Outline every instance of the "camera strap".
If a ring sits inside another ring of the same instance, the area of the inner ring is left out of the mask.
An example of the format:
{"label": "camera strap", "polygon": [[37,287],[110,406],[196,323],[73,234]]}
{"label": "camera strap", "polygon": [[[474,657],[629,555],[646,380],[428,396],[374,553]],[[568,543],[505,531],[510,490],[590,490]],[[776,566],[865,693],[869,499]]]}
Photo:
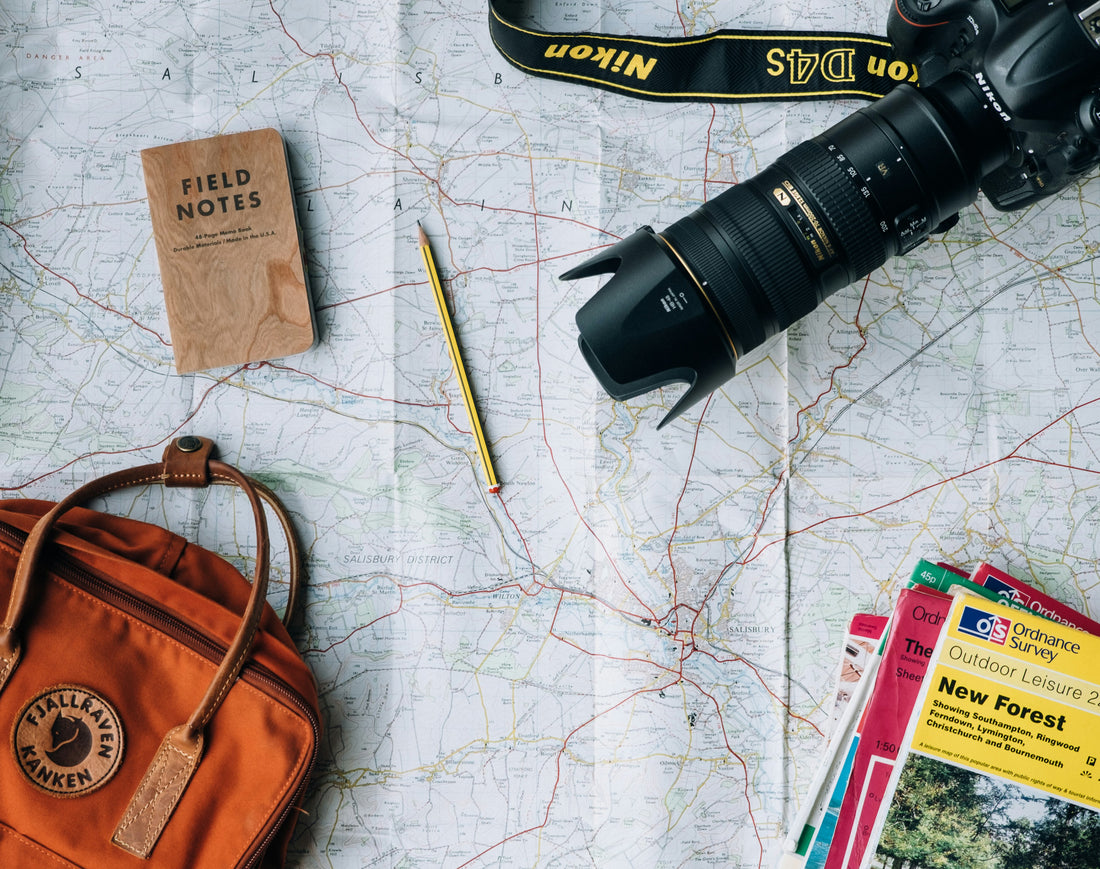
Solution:
{"label": "camera strap", "polygon": [[846,98],[877,99],[903,81],[916,82],[916,68],[897,58],[888,40],[863,34],[823,31],[758,31],[723,29],[696,38],[640,37],[579,32],[546,32],[521,25],[503,11],[518,3],[489,0],[489,28],[495,46],[508,62],[529,74],[598,88],[643,99],[663,101],[737,102],[771,100],[812,100]]}

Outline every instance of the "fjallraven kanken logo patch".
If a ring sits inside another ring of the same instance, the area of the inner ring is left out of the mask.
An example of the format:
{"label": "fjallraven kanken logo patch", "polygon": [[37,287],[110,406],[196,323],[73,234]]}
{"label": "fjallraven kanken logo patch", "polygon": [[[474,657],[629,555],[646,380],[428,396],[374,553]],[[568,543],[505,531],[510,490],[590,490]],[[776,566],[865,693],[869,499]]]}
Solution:
{"label": "fjallraven kanken logo patch", "polygon": [[125,741],[119,717],[112,705],[100,695],[84,687],[73,685],[58,685],[41,692],[26,704],[16,720],[12,734],[12,748],[21,770],[35,786],[58,797],[73,797],[92,792],[107,783],[119,769]]}

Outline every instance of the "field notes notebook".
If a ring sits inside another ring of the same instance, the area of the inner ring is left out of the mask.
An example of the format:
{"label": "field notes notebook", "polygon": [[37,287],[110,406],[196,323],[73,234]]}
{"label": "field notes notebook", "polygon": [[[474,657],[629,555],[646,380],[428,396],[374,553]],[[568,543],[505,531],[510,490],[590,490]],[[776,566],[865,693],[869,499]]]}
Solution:
{"label": "field notes notebook", "polygon": [[292,355],[308,350],[316,338],[311,299],[307,288],[284,143],[277,130],[263,129],[150,148],[141,152],[153,229],[177,371],[183,373]]}

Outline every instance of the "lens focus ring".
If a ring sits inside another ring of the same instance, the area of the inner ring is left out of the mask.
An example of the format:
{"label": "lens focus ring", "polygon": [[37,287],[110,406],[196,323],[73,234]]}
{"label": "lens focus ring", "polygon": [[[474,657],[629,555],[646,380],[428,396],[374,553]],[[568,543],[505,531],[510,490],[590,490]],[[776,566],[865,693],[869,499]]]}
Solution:
{"label": "lens focus ring", "polygon": [[696,269],[741,347],[749,349],[785,328],[815,307],[818,297],[816,285],[789,234],[780,227],[778,214],[765,203],[751,181],[732,188],[666,230],[666,237]]}
{"label": "lens focus ring", "polygon": [[731,336],[737,353],[743,353],[805,316],[832,292],[882,265],[888,252],[879,221],[842,164],[817,140],[804,142],[752,179],[733,187],[666,229],[662,235],[699,282]]}
{"label": "lens focus ring", "polygon": [[832,233],[842,252],[841,258],[850,275],[849,281],[864,276],[882,265],[887,257],[886,241],[876,217],[846,171],[820,142],[815,139],[800,144],[778,160],[776,165],[785,167],[800,180],[799,188],[805,195],[809,195],[821,210],[823,223]]}

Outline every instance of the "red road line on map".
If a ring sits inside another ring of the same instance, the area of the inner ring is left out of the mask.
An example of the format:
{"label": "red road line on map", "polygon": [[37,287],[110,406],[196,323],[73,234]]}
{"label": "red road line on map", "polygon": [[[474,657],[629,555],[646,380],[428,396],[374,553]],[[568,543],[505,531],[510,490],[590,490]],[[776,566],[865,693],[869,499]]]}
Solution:
{"label": "red road line on map", "polygon": [[669,536],[666,552],[670,568],[673,585],[673,609],[679,604],[679,589],[675,564],[673,558],[673,545],[679,526],[679,517],[683,499],[690,479],[691,473],[697,453],[702,420],[713,399],[713,392],[706,399],[696,426],[689,457],[689,461],[683,476],[683,484],[674,508],[672,520],[672,531]]}
{"label": "red road line on map", "polygon": [[540,591],[546,588],[537,578],[535,561],[531,552],[529,544],[516,521],[508,509],[503,494],[503,487],[495,493],[505,514],[515,530],[517,535],[523,546],[529,563],[531,567],[532,582],[539,586]]}
{"label": "red road line on map", "polygon": [[[444,283],[452,283],[459,279],[481,273],[502,274],[529,269],[560,259],[571,259],[603,249],[609,245],[598,245],[585,250],[571,252],[548,257],[541,257],[532,261],[517,263],[507,267],[482,266],[475,268],[454,271],[449,278],[444,279]],[[327,310],[380,296],[387,295],[403,289],[428,287],[427,281],[410,281],[381,290],[317,306],[316,311]],[[612,233],[604,231],[605,234],[617,239]],[[495,208],[486,209],[495,212]]]}
{"label": "red road line on map", "polygon": [[1051,266],[1042,261],[1028,256],[1019,249],[1001,240],[991,226],[981,209],[979,203],[975,203],[974,207],[989,232],[991,239],[1007,248],[1019,258],[1031,264],[1036,268],[1043,270],[1061,282],[1066,289],[1073,301],[1078,313],[1078,321],[1081,326],[1081,337],[1094,353],[1100,355],[1100,351],[1091,342],[1085,332],[1084,321],[1080,308],[1080,304],[1076,296],[1069,287],[1060,267]]}
{"label": "red road line on map", "polygon": [[78,210],[88,208],[111,208],[147,202],[147,197],[142,197],[129,200],[120,200],[112,202],[97,202],[87,203],[79,202],[62,204],[35,214],[27,215],[18,219],[8,227],[12,228],[15,224],[20,224],[42,219],[60,212],[70,210]]}
{"label": "red road line on map", "polygon": [[342,306],[367,300],[379,296],[388,295],[402,289],[424,286],[427,282],[422,281],[418,282],[409,282],[395,285],[386,289],[381,290],[335,301],[328,304],[316,306],[315,310],[318,312],[328,310]]}
{"label": "red road line on map", "polygon": [[[674,687],[676,680],[662,686],[635,691],[575,727],[563,737],[561,746],[557,753],[555,763],[555,777],[541,822],[512,834],[485,848],[457,868],[462,869],[515,839],[543,829],[549,824],[551,812],[561,785],[562,773],[562,761],[570,741],[583,730],[625,704],[645,694],[658,692]],[[747,765],[745,766],[746,774],[745,778],[747,791],[748,785]]]}
{"label": "red road line on map", "polygon": [[709,180],[709,162],[712,151],[711,147],[714,124],[717,117],[717,108],[715,104],[711,104],[711,116],[706,128],[706,140],[704,150],[704,160],[702,180],[703,194],[703,199],[705,203],[708,199],[707,195]]}
{"label": "red road line on map", "polygon": [[861,344],[849,357],[845,362],[834,367],[830,374],[828,387],[822,390],[813,402],[801,408],[796,415],[796,429],[794,434],[788,441],[788,445],[792,444],[800,437],[802,417],[807,414],[819,404],[825,396],[833,392],[836,384],[836,377],[839,372],[851,366],[859,355],[868,347],[868,341],[865,331],[859,324],[859,320],[866,294],[870,284],[870,275],[865,278],[862,292],[854,321],[854,324],[861,338]]}
{"label": "red road line on map", "polygon": [[356,628],[340,639],[323,648],[302,649],[302,654],[326,654],[332,651],[338,646],[349,641],[358,634],[369,629],[378,623],[399,613],[404,605],[404,587],[387,574],[375,574],[367,579],[366,583],[381,578],[389,579],[398,590],[399,598],[396,608],[391,612],[377,616],[369,622]]}
{"label": "red road line on map", "polygon": [[[338,86],[343,89],[350,103],[356,120],[373,143],[384,151],[399,157],[406,161],[413,172],[432,184],[441,196],[448,202],[455,206],[485,208],[482,202],[457,200],[445,192],[441,181],[421,168],[405,153],[378,140],[359,112],[358,105],[349,85],[344,82],[342,76],[336,65],[336,55],[327,51],[313,52],[307,50],[297,38],[291,34],[282,16],[275,7],[274,0],[269,0],[269,7],[286,37],[292,41],[300,53],[311,59],[328,59]],[[601,232],[605,230],[575,219],[558,215],[541,215],[537,210],[533,211],[497,206],[489,209],[494,212],[537,218],[541,216],[563,223],[568,223]],[[495,154],[503,152],[488,152]]]}
{"label": "red road line on map", "polygon": [[205,390],[192,411],[162,438],[150,444],[119,450],[97,450],[82,454],[61,465],[14,486],[0,486],[0,492],[10,492],[19,491],[87,459],[98,456],[128,455],[163,445],[179,433],[194,418],[215,389],[239,373],[244,367],[241,367],[219,379]]}
{"label": "red road line on map", "polygon": [[95,305],[104,311],[115,315],[131,323],[138,328],[152,335],[166,347],[172,346],[159,333],[141,323],[135,318],[109,306],[102,303],[86,293],[82,292],[73,281],[43,263],[30,251],[28,239],[11,224],[0,222],[0,226],[4,227],[19,238],[22,243],[22,248],[29,259],[38,267],[58,280],[70,286],[77,296]]}
{"label": "red road line on map", "polygon": [[404,406],[422,408],[450,407],[449,402],[445,405],[434,402],[416,402],[356,391],[325,380],[300,368],[293,367],[267,361],[246,364],[242,369],[255,370],[266,367],[281,371],[294,373],[327,389],[358,398],[375,400],[398,406]]}
{"label": "red road line on map", "polygon": [[[638,596],[626,581],[600,537],[585,519],[576,502],[575,498],[558,465],[546,426],[545,397],[542,387],[543,373],[538,332],[539,315],[539,307],[541,299],[541,271],[536,268],[535,285],[536,313],[535,319],[536,329],[535,339],[538,392],[543,434],[543,441],[549,452],[550,458],[558,477],[566,491],[577,516],[603,551],[608,563],[614,571],[624,589],[653,616],[654,621],[660,621],[655,614]],[[410,160],[407,156],[380,143],[370,131],[360,115],[354,98],[348,85],[343,82],[342,77],[336,67],[335,55],[329,54],[311,54],[289,33],[282,18],[271,3],[271,7],[285,33],[295,44],[302,53],[314,58],[323,56],[328,58],[338,82],[344,89],[350,101],[357,120],[371,139],[381,148],[395,154],[399,154],[403,159]],[[584,727],[596,720],[600,716],[594,716],[589,722],[580,726],[566,736],[558,756],[557,765],[557,774],[552,792],[549,798],[542,823],[526,830],[512,835],[472,858],[471,862],[499,847],[518,836],[543,828],[549,823],[550,814],[561,779],[561,760],[570,739]],[[535,249],[539,250],[539,217],[541,216],[536,208],[529,213],[519,209],[494,208],[493,211],[504,213],[524,214],[531,217],[533,222]],[[729,744],[728,737],[725,737],[726,746],[730,753],[739,759],[745,772],[745,793],[746,805],[753,822],[754,830],[756,829],[755,819],[752,815],[751,802],[748,783],[748,771],[745,763]],[[427,180],[432,181],[441,195],[448,201],[456,205],[461,204],[444,191],[440,182],[418,168],[409,160],[410,164]],[[725,735],[725,729],[720,707],[714,697],[703,692],[715,706]],[[592,654],[555,634],[551,628],[551,636],[587,654]],[[558,607],[555,612],[555,621],[565,594],[564,590],[559,592]],[[535,186],[533,164],[531,170],[531,187],[533,192]],[[710,128],[708,128],[707,154],[710,154]],[[556,219],[587,226],[571,219],[554,218]],[[631,698],[626,698],[608,710],[605,714]],[[534,566],[534,561],[528,549],[529,560]],[[471,593],[484,594],[488,591],[479,590]],[[541,257],[535,265],[541,265],[543,261]],[[707,182],[704,178],[704,196]],[[523,588],[524,594],[530,594],[527,590]],[[521,538],[526,546],[526,541],[521,534]],[[685,492],[688,479],[685,478]],[[759,831],[757,831],[757,838],[759,843]],[[715,115],[716,111],[712,117],[712,126]],[[634,696],[646,692],[637,692]],[[539,585],[540,591],[545,587]],[[690,610],[696,613],[698,619],[698,611]],[[700,686],[695,685],[698,691]],[[683,659],[681,659],[681,672]],[[509,516],[514,525],[514,520]],[[761,850],[761,861],[763,855]]]}
{"label": "red road line on map", "polygon": [[751,662],[742,656],[738,655],[734,658],[720,658],[712,652],[696,647],[693,651],[710,658],[719,664],[729,664],[737,662],[742,663],[754,672],[763,688],[775,699],[778,704],[784,708],[791,717],[808,725],[817,731],[819,735],[824,736],[823,731],[811,720],[794,712],[786,701],[769,688],[758,668]]}
{"label": "red road line on map", "polygon": [[[742,662],[753,671],[761,685],[787,712],[791,717],[810,725],[822,735],[822,731],[811,720],[795,713],[789,704],[772,691],[758,669],[750,662],[741,656],[731,659],[720,659],[711,652],[699,648],[695,643],[697,624],[706,603],[715,593],[722,581],[725,571],[721,571],[696,608],[679,602],[679,587],[672,552],[673,543],[679,526],[679,511],[689,480],[697,451],[702,422],[711,400],[708,396],[697,425],[682,489],[676,503],[673,522],[673,531],[669,537],[667,553],[674,584],[673,606],[665,618],[682,608],[694,614],[690,627],[684,630],[677,630],[677,637],[681,632],[691,638],[690,647],[682,640],[682,654],[680,664],[680,676],[693,684],[703,694],[707,696],[718,706],[717,700],[706,692],[702,687],[686,677],[683,665],[696,653],[709,657],[718,663]],[[720,720],[724,722],[720,707],[718,711]]]}
{"label": "red road line on map", "polygon": [[[656,614],[634,591],[624,577],[618,566],[602,540],[585,518],[576,501],[575,497],[558,464],[550,439],[546,421],[545,398],[543,390],[543,369],[541,357],[541,342],[539,337],[541,301],[541,269],[536,268],[534,289],[535,307],[534,317],[535,329],[534,340],[540,422],[543,442],[546,447],[556,474],[570,501],[579,520],[584,526],[600,548],[623,588],[656,621]],[[535,250],[539,250],[539,216],[536,211],[532,216]],[[534,201],[536,184],[533,163],[529,161],[529,170],[532,201]]]}
{"label": "red road line on map", "polygon": [[[834,390],[837,373],[849,367],[868,345],[866,334],[859,324],[859,318],[870,280],[869,275],[865,280],[856,316],[854,321],[862,340],[860,347],[853,352],[845,362],[834,367],[831,371],[828,388],[822,390],[814,401],[800,409],[796,415],[796,429],[794,435],[787,442],[789,447],[798,439],[801,429],[801,418],[819,404],[823,398]],[[772,490],[768,495],[761,513],[760,520],[754,533],[754,539],[758,539],[769,512],[772,498],[777,494],[782,487],[787,476],[786,467],[779,475]],[[738,563],[745,564],[750,562],[744,561]]]}
{"label": "red road line on map", "polygon": [[551,629],[548,634],[563,645],[568,646],[585,655],[602,660],[623,663],[645,664],[676,678],[677,681],[690,681],[683,678],[681,668],[675,669],[661,664],[651,659],[636,657],[631,657],[593,652],[562,636]]}
{"label": "red road line on map", "polygon": [[[1083,403],[1067,411],[1050,423],[1019,443],[1011,452],[997,460],[961,473],[864,512],[837,516],[822,520],[796,532],[790,532],[785,539],[796,534],[811,530],[825,523],[842,519],[861,517],[901,502],[931,489],[989,468],[1002,461],[1013,459],[1048,464],[1089,473],[1098,473],[1087,468],[1017,456],[1016,452],[1047,429],[1069,415],[1099,399],[1095,399]],[[830,376],[829,388],[822,391],[814,402],[800,409],[798,413],[799,420],[795,434],[787,443],[792,444],[798,437],[801,427],[801,416],[816,407],[824,397],[834,389],[836,373],[850,366],[868,344],[865,332],[859,325],[859,319],[870,281],[869,274],[866,279],[854,322],[862,338],[862,344],[845,363],[834,368]],[[1014,255],[1058,279],[1068,290],[1068,286],[1060,268],[1052,266],[1028,256],[1016,247],[999,238],[976,202],[975,208],[987,229],[990,239],[1010,250]],[[758,554],[739,563],[746,564],[758,557],[764,550],[780,541],[774,541],[759,552]],[[1082,337],[1093,351],[1100,354],[1088,339],[1082,329]],[[785,473],[780,474],[773,492],[779,488]],[[764,516],[754,536],[758,539]],[[1078,304],[1078,322],[1083,323]],[[767,502],[763,510],[766,515],[768,508]],[[1070,296],[1076,301],[1074,294],[1070,291]]]}
{"label": "red road line on map", "polygon": [[[1054,426],[1084,408],[1100,402],[1100,396],[1081,403],[1066,411],[1022,440],[1009,452],[999,458],[946,477],[864,511],[827,517],[798,530],[788,532],[783,537],[765,545],[754,555],[752,551],[736,563],[743,566],[755,561],[768,549],[779,543],[784,543],[791,538],[833,522],[848,519],[867,517],[877,512],[902,503],[916,496],[952,483],[1009,461],[1024,461],[1092,474],[1100,475],[1100,470],[1060,462],[1017,455],[1020,450]],[[752,545],[754,549],[763,523],[763,516]]]}

